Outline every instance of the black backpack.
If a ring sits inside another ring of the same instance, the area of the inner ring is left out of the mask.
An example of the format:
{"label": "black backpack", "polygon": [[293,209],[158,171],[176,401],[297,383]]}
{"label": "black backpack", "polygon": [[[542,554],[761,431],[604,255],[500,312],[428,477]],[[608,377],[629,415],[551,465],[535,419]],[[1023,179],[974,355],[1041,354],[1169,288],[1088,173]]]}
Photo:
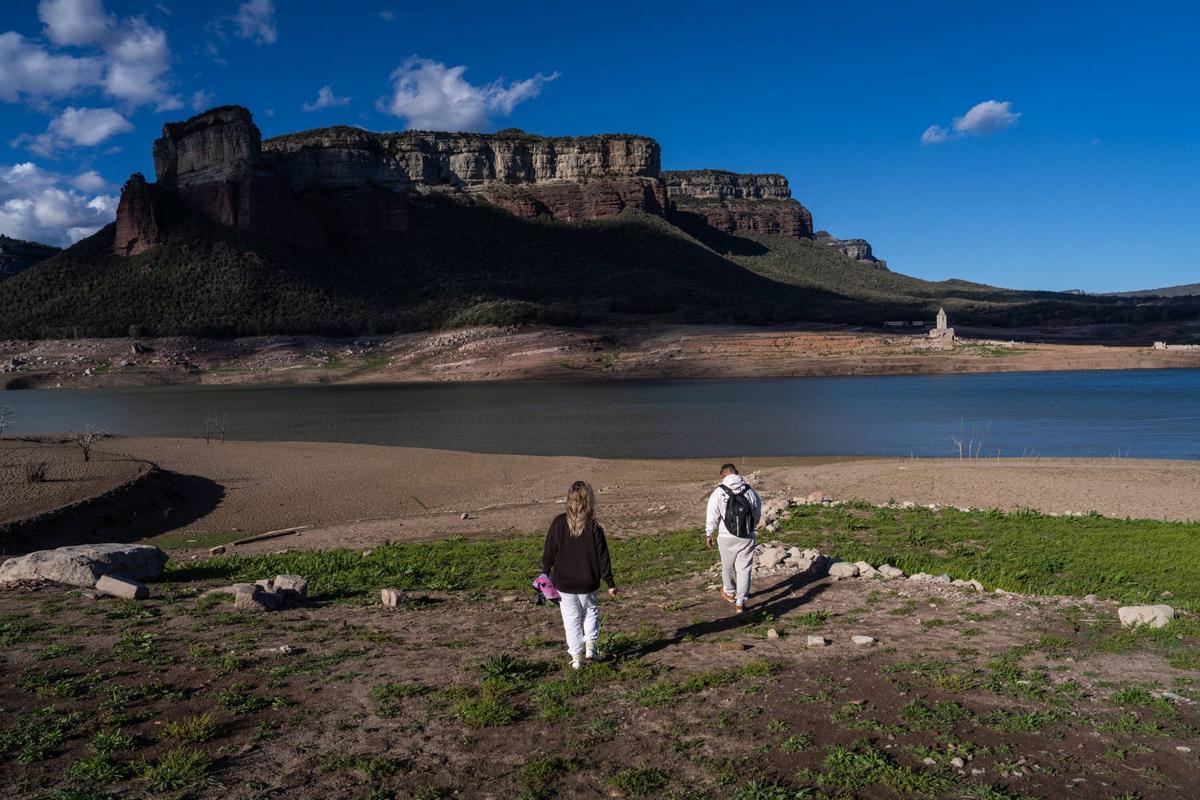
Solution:
{"label": "black backpack", "polygon": [[744,488],[739,492],[734,492],[728,487],[722,484],[720,488],[725,492],[728,498],[723,519],[726,528],[733,535],[739,538],[750,538],[754,536],[755,523],[753,506],[748,496],[748,488]]}

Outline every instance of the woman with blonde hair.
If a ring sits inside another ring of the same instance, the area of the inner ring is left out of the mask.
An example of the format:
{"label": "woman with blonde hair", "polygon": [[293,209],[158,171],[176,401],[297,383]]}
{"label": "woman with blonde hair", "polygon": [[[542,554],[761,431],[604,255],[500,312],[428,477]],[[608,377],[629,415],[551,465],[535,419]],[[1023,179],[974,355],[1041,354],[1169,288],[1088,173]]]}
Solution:
{"label": "woman with blonde hair", "polygon": [[599,589],[602,580],[608,587],[609,595],[617,594],[604,531],[595,518],[596,497],[592,488],[586,481],[576,481],[570,486],[566,501],[566,513],[558,515],[551,524],[545,540],[543,555],[543,572],[550,576],[561,597],[560,606],[568,648],[573,669],[580,669],[584,658],[597,661],[602,657],[597,647],[599,624]]}

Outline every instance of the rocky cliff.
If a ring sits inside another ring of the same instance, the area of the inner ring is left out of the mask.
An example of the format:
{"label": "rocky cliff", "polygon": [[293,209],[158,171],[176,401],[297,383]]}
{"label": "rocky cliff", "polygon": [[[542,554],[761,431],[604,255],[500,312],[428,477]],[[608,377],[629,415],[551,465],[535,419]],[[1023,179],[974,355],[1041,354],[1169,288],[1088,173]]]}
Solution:
{"label": "rocky cliff", "polygon": [[749,232],[802,238],[812,236],[812,221],[810,212],[792,197],[787,178],[778,174],[741,174],[718,170],[687,170],[662,172],[669,196],[678,213],[702,217],[708,225],[726,233]]}
{"label": "rocky cliff", "polygon": [[0,233],[0,282],[48,258],[58,252],[60,248],[33,242],[15,239]]}
{"label": "rocky cliff", "polygon": [[887,270],[887,262],[874,256],[871,245],[865,240],[860,238],[852,239],[838,239],[826,231],[818,231],[814,236],[815,241],[835,249],[852,259],[881,270]]}
{"label": "rocky cliff", "polygon": [[[565,221],[602,218],[632,208],[665,217],[669,204],[660,173],[660,151],[657,142],[647,137],[613,134],[582,137],[542,137],[511,129],[489,134],[427,132],[375,133],[341,125],[263,140],[248,109],[227,105],[165,127],[153,148],[157,184],[184,198],[189,205],[222,224],[272,235],[306,246],[319,247],[346,232],[359,237],[405,229],[410,223],[412,202],[433,191],[463,203],[489,202],[522,217],[544,216]],[[116,253],[132,256],[154,243],[154,207],[145,183],[131,180],[118,211]]]}

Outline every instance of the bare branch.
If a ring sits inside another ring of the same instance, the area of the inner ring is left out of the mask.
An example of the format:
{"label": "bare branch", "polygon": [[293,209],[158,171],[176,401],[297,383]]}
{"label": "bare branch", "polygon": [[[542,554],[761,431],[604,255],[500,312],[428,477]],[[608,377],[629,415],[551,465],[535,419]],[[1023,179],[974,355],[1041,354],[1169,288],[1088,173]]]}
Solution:
{"label": "bare branch", "polygon": [[96,429],[90,423],[83,431],[72,431],[67,434],[67,441],[81,450],[85,462],[89,462],[91,451],[95,443],[108,436],[105,431]]}

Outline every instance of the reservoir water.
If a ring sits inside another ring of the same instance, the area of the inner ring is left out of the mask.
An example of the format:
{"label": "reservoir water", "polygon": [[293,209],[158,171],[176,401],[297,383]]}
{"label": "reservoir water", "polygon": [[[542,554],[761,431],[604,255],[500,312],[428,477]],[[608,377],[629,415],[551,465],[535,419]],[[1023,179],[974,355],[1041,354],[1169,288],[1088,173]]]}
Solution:
{"label": "reservoir water", "polygon": [[907,376],[721,380],[665,380],[237,387],[176,386],[137,389],[29,390],[0,393],[0,405],[16,409],[10,434],[59,431],[91,424],[113,433],[134,436],[202,436],[207,416],[224,416],[231,439],[353,442],[486,452],[613,457],[732,457],[748,455],[958,456],[959,444],[982,457],[1063,456],[1200,459],[1200,369]]}

